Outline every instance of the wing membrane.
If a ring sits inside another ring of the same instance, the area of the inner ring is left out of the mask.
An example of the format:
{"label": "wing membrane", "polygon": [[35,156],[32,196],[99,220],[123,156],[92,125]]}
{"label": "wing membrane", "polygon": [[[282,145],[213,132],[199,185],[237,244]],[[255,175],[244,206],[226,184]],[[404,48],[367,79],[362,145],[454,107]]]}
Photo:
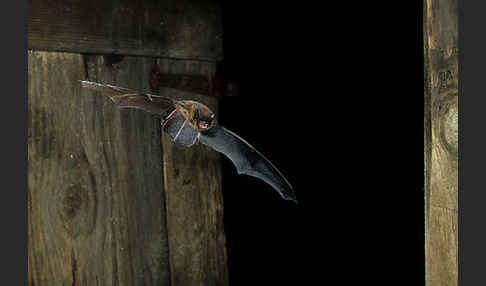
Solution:
{"label": "wing membrane", "polygon": [[231,131],[221,126],[217,125],[206,132],[201,132],[200,141],[228,157],[236,167],[238,174],[244,174],[259,178],[272,186],[285,199],[297,202],[292,186],[277,168],[266,158],[252,146],[243,139]]}

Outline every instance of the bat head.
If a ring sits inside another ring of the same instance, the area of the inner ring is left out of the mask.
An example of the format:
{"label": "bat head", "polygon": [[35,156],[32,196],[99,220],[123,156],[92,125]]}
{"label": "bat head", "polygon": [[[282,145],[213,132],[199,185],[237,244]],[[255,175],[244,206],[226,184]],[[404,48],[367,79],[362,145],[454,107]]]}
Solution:
{"label": "bat head", "polygon": [[185,100],[187,101],[180,101],[180,105],[177,106],[177,108],[186,119],[188,123],[195,129],[199,131],[205,131],[210,129],[214,126],[216,122],[215,118],[215,114],[205,105],[195,101]]}

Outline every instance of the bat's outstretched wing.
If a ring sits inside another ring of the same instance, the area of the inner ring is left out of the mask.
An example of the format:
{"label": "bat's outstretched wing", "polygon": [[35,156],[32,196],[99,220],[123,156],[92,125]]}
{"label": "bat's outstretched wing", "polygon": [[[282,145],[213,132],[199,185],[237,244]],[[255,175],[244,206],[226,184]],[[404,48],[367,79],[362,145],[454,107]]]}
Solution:
{"label": "bat's outstretched wing", "polygon": [[274,165],[252,146],[236,134],[221,126],[217,125],[205,132],[201,132],[199,140],[204,144],[209,146],[228,157],[234,164],[237,170],[238,174],[244,174],[256,177],[261,179],[277,190],[284,199],[297,202],[295,194],[291,185]]}
{"label": "bat's outstretched wing", "polygon": [[154,114],[159,115],[162,119],[163,130],[177,143],[181,144],[187,147],[194,145],[197,141],[198,137],[198,131],[193,129],[187,122],[185,117],[177,110],[176,105],[182,105],[178,101],[167,98],[161,96],[144,93],[129,89],[111,85],[87,81],[80,81],[83,87],[93,89],[108,97],[120,108],[136,108]]}
{"label": "bat's outstretched wing", "polygon": [[88,81],[81,81],[82,87],[94,89],[109,97],[116,105],[122,108],[137,108],[160,116],[166,118],[175,108],[176,101],[174,100],[156,95],[153,95],[129,89],[106,84],[104,84]]}

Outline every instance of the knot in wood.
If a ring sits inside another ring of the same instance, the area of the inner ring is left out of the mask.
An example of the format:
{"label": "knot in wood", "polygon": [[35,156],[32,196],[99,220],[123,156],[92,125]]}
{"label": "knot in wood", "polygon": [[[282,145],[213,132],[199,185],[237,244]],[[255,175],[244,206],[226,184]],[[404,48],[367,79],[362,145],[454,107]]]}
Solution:
{"label": "knot in wood", "polygon": [[458,114],[457,105],[451,105],[446,114],[444,115],[443,120],[444,134],[445,140],[451,148],[451,149],[457,153],[458,149]]}
{"label": "knot in wood", "polygon": [[67,219],[71,220],[72,218],[76,216],[76,215],[80,209],[82,204],[82,198],[80,192],[79,187],[75,185],[70,185],[65,192],[65,194],[63,202],[63,213]]}
{"label": "knot in wood", "polygon": [[457,94],[451,94],[443,98],[443,101],[439,103],[438,109],[440,124],[439,128],[440,132],[440,141],[442,146],[456,159],[458,155],[458,99]]}
{"label": "knot in wood", "polygon": [[95,225],[96,215],[96,200],[93,193],[81,184],[77,183],[78,184],[71,184],[60,194],[61,196],[59,214],[63,227],[70,236],[74,238],[80,234],[89,235],[92,231]]}

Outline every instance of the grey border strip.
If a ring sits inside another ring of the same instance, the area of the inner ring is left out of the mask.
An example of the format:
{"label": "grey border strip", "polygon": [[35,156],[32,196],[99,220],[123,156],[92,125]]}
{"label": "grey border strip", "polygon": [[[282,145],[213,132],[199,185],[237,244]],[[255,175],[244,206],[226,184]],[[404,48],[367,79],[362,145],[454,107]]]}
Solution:
{"label": "grey border strip", "polygon": [[27,1],[12,1],[10,2],[3,2],[0,29],[2,36],[2,70],[0,74],[3,92],[1,96],[4,100],[3,109],[0,115],[0,130],[2,130],[0,156],[3,167],[0,213],[0,223],[2,227],[0,249],[3,261],[2,272],[2,284],[9,285],[27,285],[27,279],[27,149],[27,46],[26,29]]}
{"label": "grey border strip", "polygon": [[[459,285],[486,285],[486,277],[484,273],[484,266],[486,254],[486,232],[484,227],[486,216],[486,193],[485,172],[486,156],[485,152],[486,144],[485,128],[486,116],[485,78],[486,46],[484,36],[484,28],[486,24],[484,13],[486,6],[484,1],[459,1],[459,141],[459,215],[458,219],[459,229],[459,254],[458,259]],[[469,134],[469,139],[465,140],[465,134]]]}

